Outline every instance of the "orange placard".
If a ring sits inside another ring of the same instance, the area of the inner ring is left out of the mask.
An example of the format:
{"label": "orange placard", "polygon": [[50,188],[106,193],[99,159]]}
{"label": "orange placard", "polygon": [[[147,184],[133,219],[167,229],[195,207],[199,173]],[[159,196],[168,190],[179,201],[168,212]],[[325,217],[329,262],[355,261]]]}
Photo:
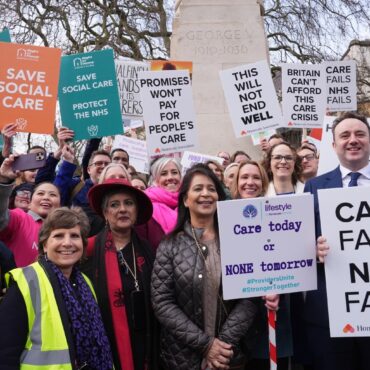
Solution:
{"label": "orange placard", "polygon": [[173,70],[187,70],[189,71],[190,79],[192,76],[192,62],[190,61],[185,61],[165,60],[153,60],[149,63],[151,63],[151,69],[152,71]]}
{"label": "orange placard", "polygon": [[54,129],[55,114],[58,86],[61,51],[60,49],[0,42],[0,128],[9,123],[18,123],[17,131],[47,134],[52,134]]}

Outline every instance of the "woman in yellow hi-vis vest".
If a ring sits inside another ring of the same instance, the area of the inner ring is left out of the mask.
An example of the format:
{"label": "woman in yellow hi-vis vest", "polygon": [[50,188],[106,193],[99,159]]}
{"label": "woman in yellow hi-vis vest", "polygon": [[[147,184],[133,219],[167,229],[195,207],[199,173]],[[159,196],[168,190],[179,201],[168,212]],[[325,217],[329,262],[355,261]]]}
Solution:
{"label": "woman in yellow hi-vis vest", "polygon": [[83,255],[87,242],[89,223],[85,214],[79,209],[60,208],[52,211],[41,228],[39,236],[39,260],[29,266],[12,270],[9,274],[9,288],[0,305],[0,369],[53,370],[62,369],[93,369],[100,370],[113,368],[111,352],[93,289],[89,280],[76,267]]}

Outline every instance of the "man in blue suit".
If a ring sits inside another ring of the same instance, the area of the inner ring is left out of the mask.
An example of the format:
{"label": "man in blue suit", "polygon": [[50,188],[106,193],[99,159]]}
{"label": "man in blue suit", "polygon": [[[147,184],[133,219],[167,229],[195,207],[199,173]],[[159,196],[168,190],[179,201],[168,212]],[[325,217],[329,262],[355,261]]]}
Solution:
{"label": "man in blue suit", "polygon": [[[320,214],[317,193],[318,189],[337,188],[355,186],[370,186],[370,167],[369,163],[370,147],[370,127],[365,117],[353,112],[347,112],[335,120],[332,127],[333,141],[333,147],[341,164],[331,171],[308,181],[305,186],[305,192],[311,192],[314,196],[315,222],[317,243],[318,269],[318,290],[308,292],[305,298],[303,314],[307,333],[308,345],[307,349],[311,355],[312,369],[317,370],[370,370],[370,338],[330,338],[327,299],[324,266],[324,258],[330,252],[325,237],[321,235]],[[338,274],[343,273],[338,270]]]}

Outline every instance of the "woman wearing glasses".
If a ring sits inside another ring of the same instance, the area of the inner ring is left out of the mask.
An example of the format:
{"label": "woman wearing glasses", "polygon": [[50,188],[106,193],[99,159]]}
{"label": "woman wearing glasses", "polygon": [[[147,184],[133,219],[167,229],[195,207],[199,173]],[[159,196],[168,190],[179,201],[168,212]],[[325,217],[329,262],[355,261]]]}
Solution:
{"label": "woman wearing glasses", "polygon": [[288,142],[283,142],[273,146],[267,154],[263,164],[270,180],[266,196],[287,195],[292,194],[303,193],[304,185],[299,179],[301,174],[301,169],[300,160],[297,156],[296,151]]}

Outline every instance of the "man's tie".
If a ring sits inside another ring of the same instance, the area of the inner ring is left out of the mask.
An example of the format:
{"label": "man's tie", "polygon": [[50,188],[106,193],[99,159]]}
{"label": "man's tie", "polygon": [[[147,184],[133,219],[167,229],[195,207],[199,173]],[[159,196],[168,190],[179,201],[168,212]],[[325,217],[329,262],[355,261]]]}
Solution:
{"label": "man's tie", "polygon": [[358,172],[351,172],[350,175],[350,181],[348,187],[353,187],[358,186],[358,181],[357,183],[359,176],[362,174]]}

